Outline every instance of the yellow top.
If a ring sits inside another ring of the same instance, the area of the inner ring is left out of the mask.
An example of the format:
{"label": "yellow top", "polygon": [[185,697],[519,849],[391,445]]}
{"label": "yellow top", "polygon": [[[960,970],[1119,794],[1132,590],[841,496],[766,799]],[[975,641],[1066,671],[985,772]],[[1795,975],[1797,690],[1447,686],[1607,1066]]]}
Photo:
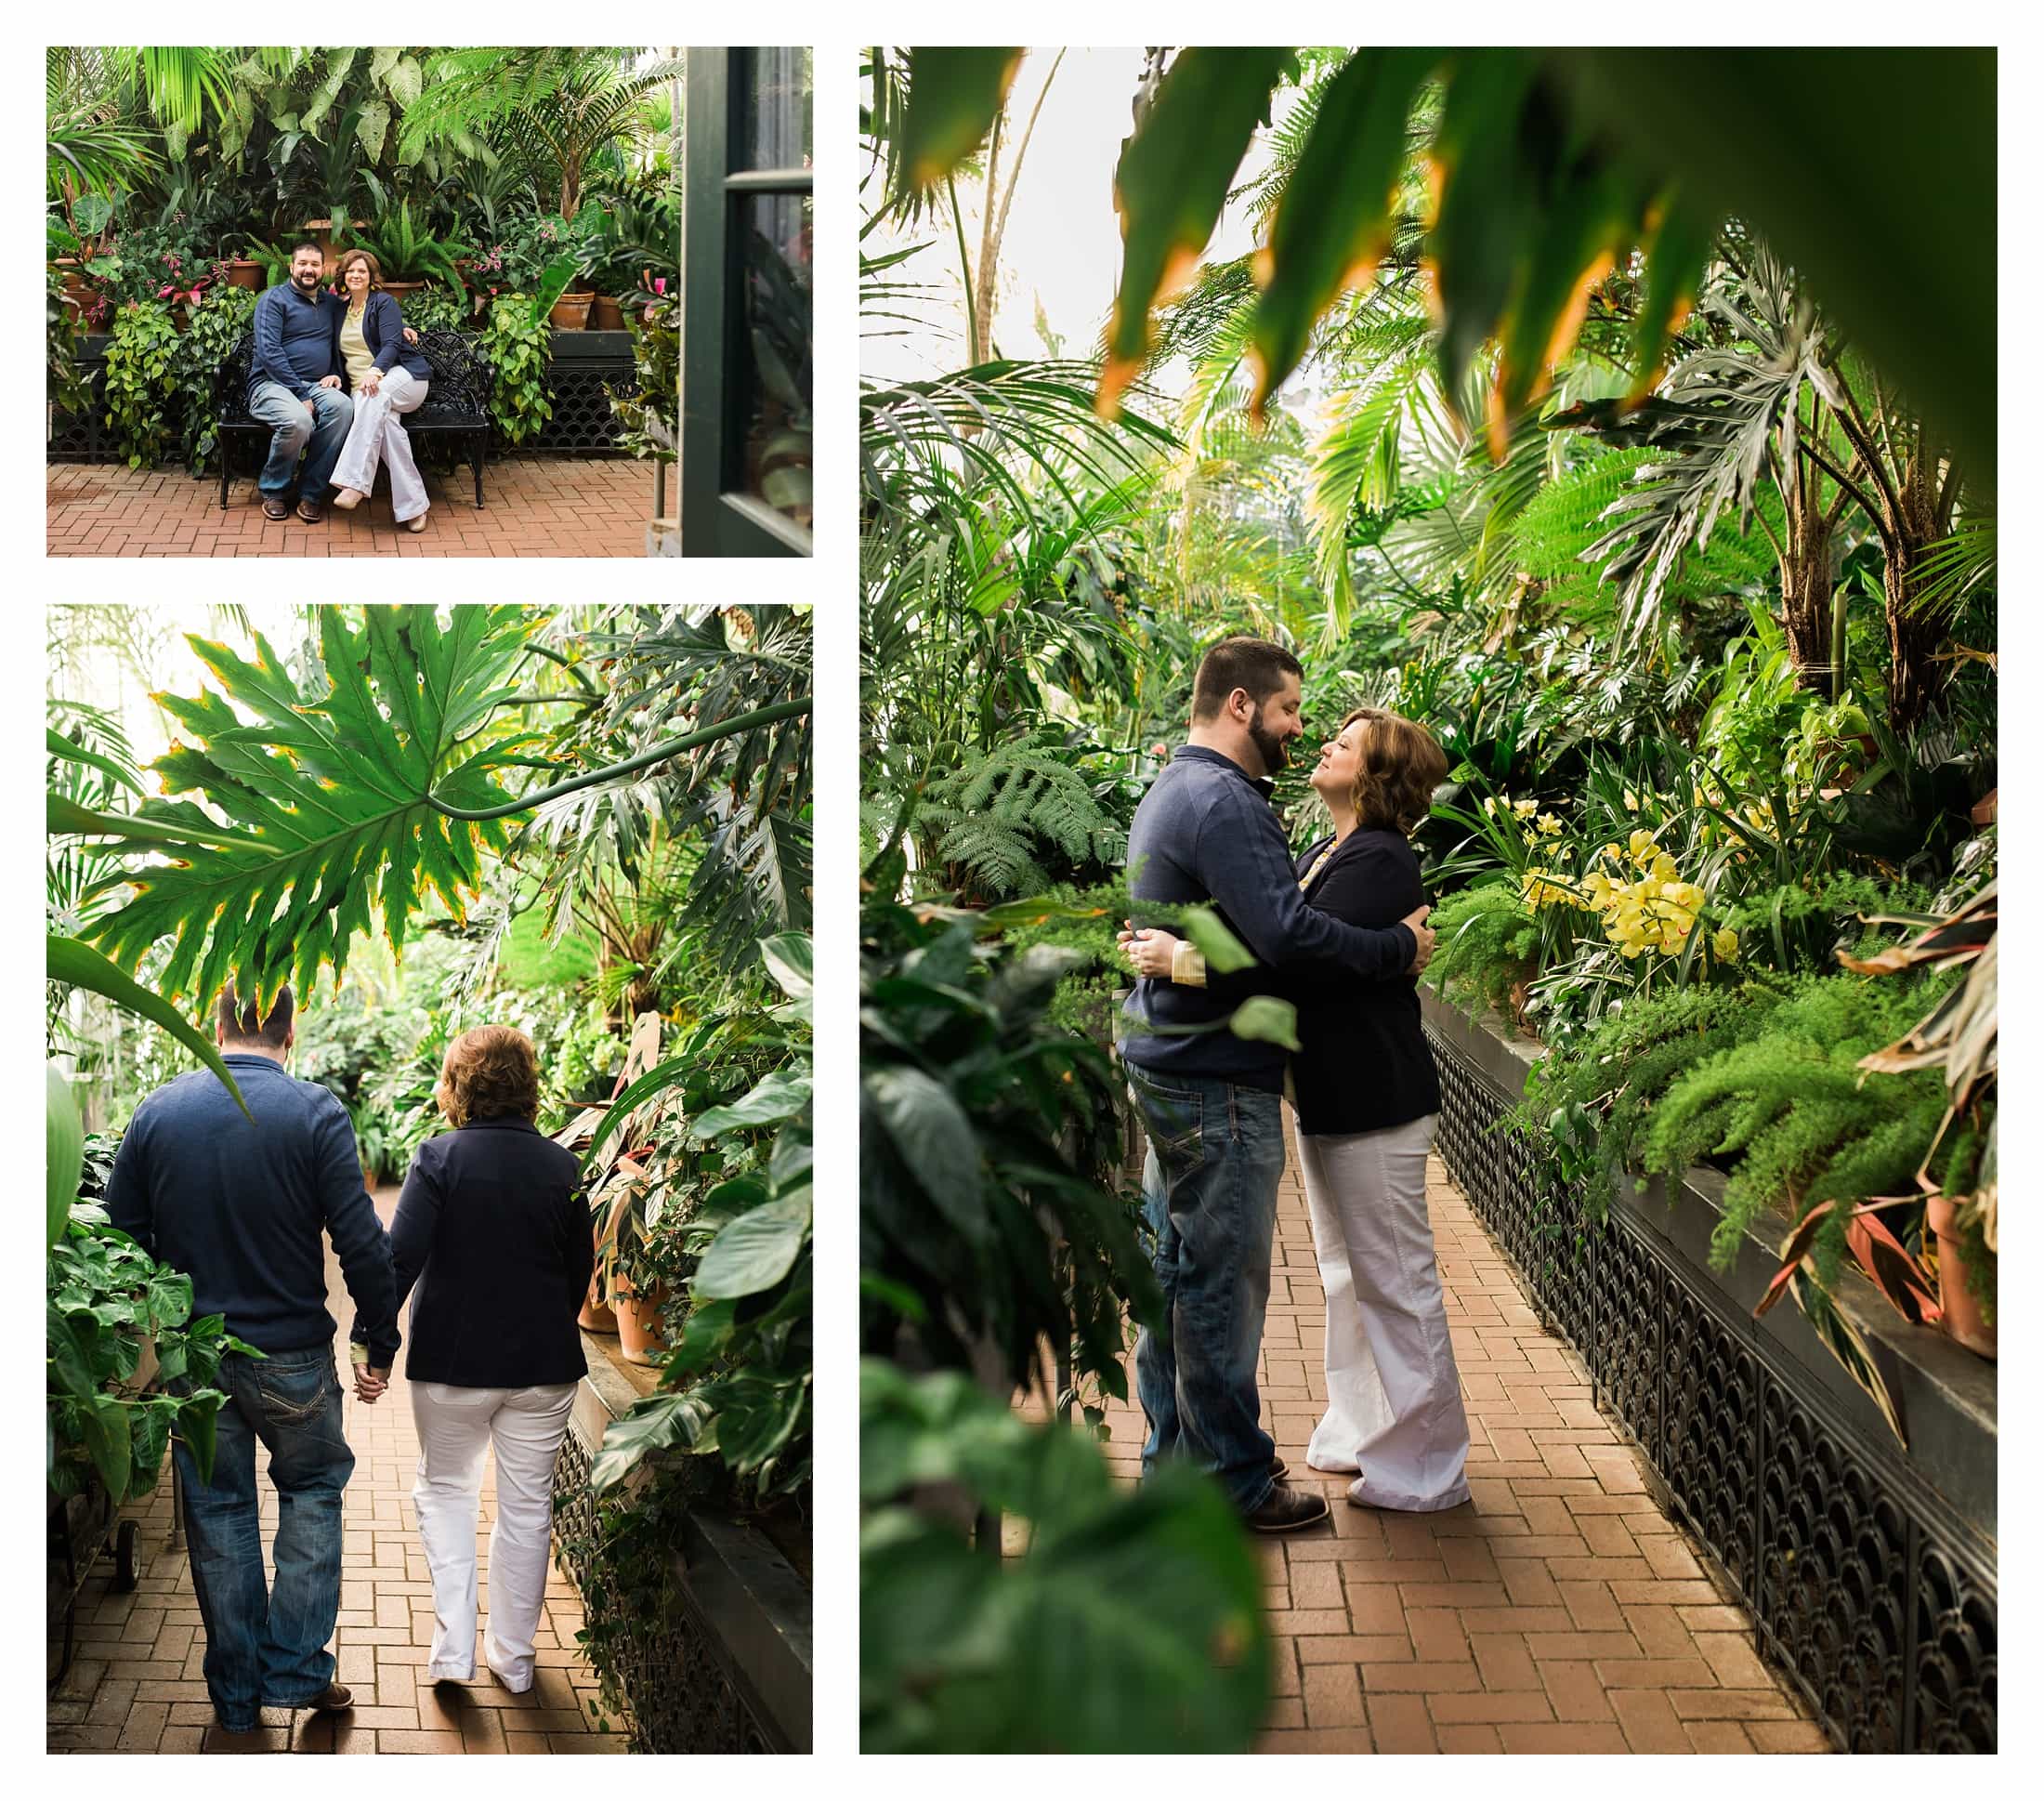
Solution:
{"label": "yellow top", "polygon": [[339,345],[351,388],[359,389],[364,378],[374,366],[374,358],[366,344],[363,328],[366,307],[366,299],[360,309],[350,307],[346,314],[339,335]]}

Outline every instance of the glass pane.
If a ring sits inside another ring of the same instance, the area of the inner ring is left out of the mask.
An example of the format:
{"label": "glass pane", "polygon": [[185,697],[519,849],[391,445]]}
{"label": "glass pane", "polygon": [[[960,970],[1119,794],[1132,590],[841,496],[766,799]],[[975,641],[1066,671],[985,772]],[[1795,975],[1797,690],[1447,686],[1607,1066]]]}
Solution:
{"label": "glass pane", "polygon": [[741,246],[743,341],[735,359],[740,388],[739,418],[744,421],[735,486],[758,496],[804,528],[811,526],[811,460],[812,198],[807,194],[754,194],[734,198],[732,223]]}
{"label": "glass pane", "polygon": [[812,48],[806,46],[766,46],[732,51],[737,89],[729,165],[736,170],[810,168],[813,150]]}

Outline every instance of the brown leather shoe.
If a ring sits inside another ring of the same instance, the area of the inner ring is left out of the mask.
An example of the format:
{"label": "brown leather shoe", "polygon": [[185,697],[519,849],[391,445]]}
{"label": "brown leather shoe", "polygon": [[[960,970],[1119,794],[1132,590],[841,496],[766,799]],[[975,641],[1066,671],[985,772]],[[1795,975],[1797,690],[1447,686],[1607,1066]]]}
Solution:
{"label": "brown leather shoe", "polygon": [[323,1692],[308,1700],[291,1704],[297,1709],[323,1713],[331,1713],[349,1710],[352,1706],[352,1696],[350,1689],[336,1682],[331,1682]]}
{"label": "brown leather shoe", "polygon": [[1275,1484],[1260,1506],[1242,1516],[1244,1523],[1251,1531],[1262,1533],[1278,1533],[1304,1529],[1330,1519],[1330,1510],[1325,1495],[1315,1490],[1296,1490],[1282,1482]]}
{"label": "brown leather shoe", "polygon": [[267,519],[282,521],[289,517],[291,509],[288,502],[281,496],[265,494],[262,500],[262,509]]}
{"label": "brown leather shoe", "polygon": [[324,515],[324,508],[322,503],[309,499],[302,499],[297,506],[296,513],[299,519],[309,523],[322,522]]}
{"label": "brown leather shoe", "polygon": [[1288,1474],[1288,1466],[1282,1458],[1274,1456],[1269,1466],[1269,1473],[1273,1481],[1282,1482]]}

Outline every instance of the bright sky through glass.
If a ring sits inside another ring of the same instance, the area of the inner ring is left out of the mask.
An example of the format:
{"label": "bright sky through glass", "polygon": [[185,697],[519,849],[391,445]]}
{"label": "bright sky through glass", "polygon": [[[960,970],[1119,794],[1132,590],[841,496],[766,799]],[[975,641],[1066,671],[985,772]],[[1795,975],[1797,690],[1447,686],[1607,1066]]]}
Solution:
{"label": "bright sky through glass", "polygon": [[[1011,210],[1001,252],[1002,284],[994,334],[997,346],[1009,356],[1038,357],[1053,353],[1036,331],[1037,303],[1067,356],[1091,356],[1108,316],[1120,267],[1121,239],[1112,202],[1112,174],[1133,124],[1132,104],[1144,64],[1141,48],[1068,49],[1037,122]],[[875,234],[865,243],[869,254],[915,242],[929,245],[896,274],[937,286],[923,312],[933,332],[865,340],[863,373],[876,380],[916,379],[957,367],[963,361],[964,318],[956,238],[947,216],[912,233]],[[1031,49],[1011,90],[1008,144],[1018,142],[1057,51]],[[1239,207],[1227,208],[1206,254],[1209,260],[1235,257],[1252,248],[1252,235]],[[969,249],[977,257],[984,182],[968,177],[958,184]],[[1264,163],[1260,138],[1235,183],[1238,186]],[[1182,388],[1186,371],[1177,366],[1160,373],[1167,392]]]}

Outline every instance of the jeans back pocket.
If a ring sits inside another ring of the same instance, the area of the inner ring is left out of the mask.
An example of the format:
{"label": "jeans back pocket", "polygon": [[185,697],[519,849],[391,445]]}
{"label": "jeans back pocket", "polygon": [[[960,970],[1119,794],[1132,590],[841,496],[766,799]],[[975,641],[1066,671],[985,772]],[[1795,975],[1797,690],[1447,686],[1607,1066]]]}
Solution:
{"label": "jeans back pocket", "polygon": [[1175,1089],[1159,1084],[1126,1065],[1131,1098],[1160,1164],[1167,1177],[1178,1177],[1203,1163],[1204,1097],[1197,1091]]}

